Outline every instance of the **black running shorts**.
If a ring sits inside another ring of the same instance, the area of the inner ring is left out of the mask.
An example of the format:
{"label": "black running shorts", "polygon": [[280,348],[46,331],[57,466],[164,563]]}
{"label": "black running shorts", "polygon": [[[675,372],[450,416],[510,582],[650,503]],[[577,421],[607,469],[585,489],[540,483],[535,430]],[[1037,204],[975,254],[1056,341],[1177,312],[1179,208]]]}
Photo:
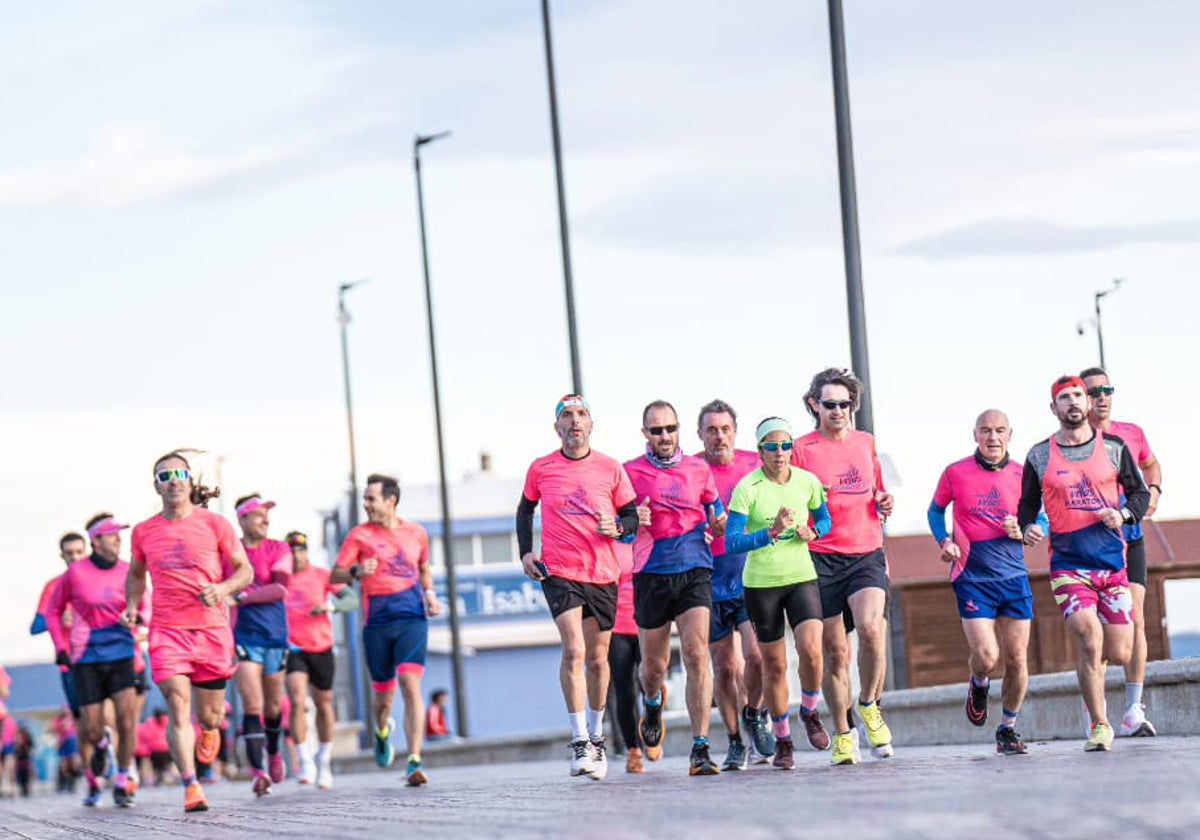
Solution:
{"label": "black running shorts", "polygon": [[617,610],[618,585],[614,583],[608,584],[594,584],[569,580],[552,576],[542,580],[542,589],[551,613],[554,618],[574,608],[581,607],[583,618],[595,618],[601,631],[609,631],[614,627]]}
{"label": "black running shorts", "polygon": [[132,656],[121,660],[95,663],[75,663],[72,672],[78,702],[81,707],[100,703],[122,690],[135,687],[137,682]]}
{"label": "black running shorts", "polygon": [[308,675],[311,686],[319,691],[329,691],[333,688],[335,669],[335,657],[332,649],[326,651],[314,653],[295,649],[289,651],[286,666],[286,674],[303,673]]}
{"label": "black running shorts", "polygon": [[1147,558],[1144,538],[1138,538],[1127,543],[1126,550],[1126,561],[1128,578],[1130,583],[1140,585],[1144,587],[1147,585],[1148,575]]}
{"label": "black running shorts", "polygon": [[888,588],[887,560],[882,548],[864,555],[825,554],[812,551],[811,555],[818,574],[823,617],[827,619],[842,616],[847,609],[850,596],[865,588],[877,588],[887,592]]}
{"label": "black running shorts", "polygon": [[781,640],[785,633],[784,621],[793,631],[803,620],[822,620],[822,605],[820,588],[816,580],[785,586],[761,588],[745,587],[746,610],[754,628],[757,640],[761,643],[771,643]]}
{"label": "black running shorts", "polygon": [[633,576],[635,621],[640,629],[657,629],[667,624],[688,610],[697,607],[712,608],[712,570],[708,568],[695,568],[674,574],[637,573]]}

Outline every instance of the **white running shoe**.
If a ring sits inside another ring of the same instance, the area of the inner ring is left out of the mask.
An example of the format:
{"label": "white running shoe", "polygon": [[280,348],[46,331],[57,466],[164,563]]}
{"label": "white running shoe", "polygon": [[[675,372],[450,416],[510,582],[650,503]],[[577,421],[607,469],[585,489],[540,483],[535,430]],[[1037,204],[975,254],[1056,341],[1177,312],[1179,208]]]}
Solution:
{"label": "white running shoe", "polygon": [[580,776],[584,775],[591,776],[595,770],[592,747],[589,741],[584,739],[570,743],[572,754],[570,769],[570,776]]}
{"label": "white running shoe", "polygon": [[317,788],[321,790],[330,790],[333,786],[333,776],[329,760],[315,762],[315,779]]}
{"label": "white running shoe", "polygon": [[606,741],[603,737],[598,740],[592,740],[588,743],[592,753],[593,768],[590,773],[591,778],[598,781],[605,779],[608,771],[608,766],[606,746]]}
{"label": "white running shoe", "polygon": [[1126,711],[1121,721],[1120,733],[1121,737],[1154,737],[1157,733],[1153,724],[1146,718],[1144,704],[1137,703],[1130,706]]}
{"label": "white running shoe", "polygon": [[[869,745],[870,741],[866,733],[865,726],[860,720],[853,731],[855,738],[855,756],[861,761],[859,743],[864,743]],[[879,746],[871,746],[871,754],[873,758],[880,760],[890,758],[894,756],[894,748],[890,742]]]}

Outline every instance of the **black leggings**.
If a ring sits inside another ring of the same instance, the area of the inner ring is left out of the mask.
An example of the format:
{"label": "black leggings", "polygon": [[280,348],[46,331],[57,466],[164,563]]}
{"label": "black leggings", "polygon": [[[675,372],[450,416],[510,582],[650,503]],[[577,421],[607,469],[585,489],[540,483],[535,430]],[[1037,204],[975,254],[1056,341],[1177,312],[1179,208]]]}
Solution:
{"label": "black leggings", "polygon": [[617,727],[626,749],[639,745],[636,727],[638,690],[637,677],[637,669],[641,659],[637,635],[628,635],[612,633],[609,651],[610,681],[615,699],[615,712]]}

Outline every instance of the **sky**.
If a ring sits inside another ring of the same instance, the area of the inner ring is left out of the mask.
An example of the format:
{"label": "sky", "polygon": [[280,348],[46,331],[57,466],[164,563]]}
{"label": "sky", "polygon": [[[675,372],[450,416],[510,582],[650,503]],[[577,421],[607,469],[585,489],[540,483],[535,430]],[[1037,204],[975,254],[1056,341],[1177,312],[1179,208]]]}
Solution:
{"label": "sky", "polygon": [[[0,367],[0,516],[9,585],[0,594],[0,662],[47,659],[48,641],[26,635],[42,583],[60,571],[56,539],[103,509],[132,524],[157,512],[149,471],[159,453],[190,446],[210,480],[219,470],[227,500],[254,491],[276,500],[273,531],[316,528],[348,486],[348,452],[336,304],[339,283],[369,277],[346,296],[359,471],[393,471],[409,487],[437,481],[436,448],[411,148],[415,134],[454,132],[422,153],[448,473],[461,478],[489,451],[497,474],[518,479],[533,458],[555,448],[553,405],[571,384],[540,9],[534,0],[407,2],[65,2],[8,5],[0,35]],[[844,3],[875,432],[898,477],[892,533],[918,533],[941,468],[970,452],[973,418],[990,406],[1009,412],[1015,456],[1051,432],[1049,382],[1098,361],[1092,295],[1125,280],[1103,303],[1103,335],[1118,417],[1142,424],[1165,469],[1160,519],[1200,516],[1200,495],[1178,477],[1200,472],[1192,426],[1200,401],[1191,386],[1200,263],[1200,87],[1200,8],[1187,2],[1031,2],[980,6],[919,0]],[[744,448],[758,418],[779,413],[807,427],[800,396],[815,371],[849,361],[828,33],[824,3],[596,0],[553,3],[554,40],[583,387],[594,409],[596,449],[626,459],[641,451],[640,408],[654,398],[673,401],[689,431],[698,406],[719,395],[739,409]],[[1198,607],[1175,621],[1200,628]]]}

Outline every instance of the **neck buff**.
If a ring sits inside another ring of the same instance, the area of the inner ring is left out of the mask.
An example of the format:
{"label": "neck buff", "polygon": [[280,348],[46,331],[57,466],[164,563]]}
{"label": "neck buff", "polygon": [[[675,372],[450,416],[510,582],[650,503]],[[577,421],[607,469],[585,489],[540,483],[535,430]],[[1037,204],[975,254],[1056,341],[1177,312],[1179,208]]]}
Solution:
{"label": "neck buff", "polygon": [[993,463],[987,460],[982,454],[978,448],[975,453],[975,461],[983,468],[990,471],[999,471],[1004,469],[1010,462],[1010,456],[1006,453],[1004,458],[999,462]]}
{"label": "neck buff", "polygon": [[677,466],[681,463],[683,455],[682,448],[677,446],[675,452],[670,458],[664,459],[660,458],[653,450],[649,443],[646,446],[646,458],[655,467],[661,469],[665,469]]}

